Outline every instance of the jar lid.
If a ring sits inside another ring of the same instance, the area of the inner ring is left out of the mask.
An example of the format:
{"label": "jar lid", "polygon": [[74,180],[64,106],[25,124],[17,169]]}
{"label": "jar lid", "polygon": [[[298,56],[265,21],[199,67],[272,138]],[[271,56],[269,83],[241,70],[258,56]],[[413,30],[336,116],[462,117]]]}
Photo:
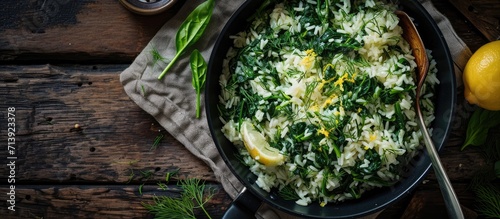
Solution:
{"label": "jar lid", "polygon": [[124,7],[133,12],[138,14],[145,15],[151,15],[160,13],[168,9],[174,5],[177,0],[120,0],[120,2]]}

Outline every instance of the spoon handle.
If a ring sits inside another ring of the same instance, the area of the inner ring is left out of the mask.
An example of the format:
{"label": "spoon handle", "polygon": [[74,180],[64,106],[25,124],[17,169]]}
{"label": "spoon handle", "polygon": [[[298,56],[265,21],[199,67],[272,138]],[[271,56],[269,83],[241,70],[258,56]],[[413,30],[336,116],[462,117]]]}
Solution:
{"label": "spoon handle", "polygon": [[421,131],[423,135],[426,146],[427,151],[431,160],[433,168],[435,172],[438,183],[439,183],[443,198],[448,212],[449,218],[456,219],[463,219],[464,217],[460,204],[456,195],[449,179],[443,167],[439,157],[438,153],[430,136],[427,129],[419,106],[417,109],[418,117],[417,121]]}

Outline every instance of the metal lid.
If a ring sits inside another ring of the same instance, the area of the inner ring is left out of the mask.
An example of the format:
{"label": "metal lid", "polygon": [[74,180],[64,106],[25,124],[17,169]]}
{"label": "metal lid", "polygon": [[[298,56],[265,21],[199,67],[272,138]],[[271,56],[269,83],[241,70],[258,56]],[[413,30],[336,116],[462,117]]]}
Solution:
{"label": "metal lid", "polygon": [[120,0],[120,2],[124,7],[133,12],[138,14],[145,15],[151,15],[160,13],[168,9],[174,5],[177,0]]}

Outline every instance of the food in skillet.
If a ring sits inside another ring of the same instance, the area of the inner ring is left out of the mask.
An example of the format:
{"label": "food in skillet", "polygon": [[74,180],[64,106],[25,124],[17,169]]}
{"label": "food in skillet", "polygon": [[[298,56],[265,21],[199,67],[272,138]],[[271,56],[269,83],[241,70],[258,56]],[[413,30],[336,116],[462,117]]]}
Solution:
{"label": "food in skillet", "polygon": [[[327,203],[359,198],[364,192],[377,187],[394,185],[401,177],[401,171],[422,147],[422,137],[417,125],[414,107],[415,89],[414,75],[416,66],[408,44],[401,36],[402,30],[398,25],[398,19],[394,12],[398,6],[387,2],[373,0],[361,1],[273,1],[265,8],[255,14],[246,30],[233,36],[234,46],[228,51],[220,79],[222,90],[220,100],[221,119],[225,125],[222,130],[227,138],[239,148],[242,160],[257,177],[256,183],[264,190],[276,189],[283,197],[295,200],[297,204],[304,205],[317,201],[323,206]],[[434,119],[433,88],[437,83],[435,63],[431,58],[430,72],[423,93],[422,104],[427,125]]]}

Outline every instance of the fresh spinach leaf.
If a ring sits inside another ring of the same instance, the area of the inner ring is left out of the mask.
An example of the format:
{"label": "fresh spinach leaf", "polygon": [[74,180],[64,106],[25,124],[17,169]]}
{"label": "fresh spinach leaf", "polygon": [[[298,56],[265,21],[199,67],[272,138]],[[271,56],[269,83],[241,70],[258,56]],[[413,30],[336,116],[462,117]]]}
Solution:
{"label": "fresh spinach leaf", "polygon": [[461,148],[463,151],[467,146],[471,145],[478,146],[483,145],[486,141],[488,134],[489,129],[496,126],[500,124],[500,111],[491,111],[481,108],[477,108],[479,109],[475,110],[469,121],[466,133],[466,139],[464,144]]}
{"label": "fresh spinach leaf", "polygon": [[158,79],[162,79],[168,71],[184,52],[188,48],[194,44],[200,39],[204,32],[211,18],[215,2],[215,0],[208,0],[198,6],[190,13],[186,19],[181,25],[178,30],[176,36],[176,53],[174,57],[163,71],[159,76]]}
{"label": "fresh spinach leaf", "polygon": [[362,159],[361,161],[356,163],[356,167],[355,165],[353,172],[353,175],[357,176],[359,175],[360,177],[375,174],[379,170],[382,165],[382,159],[381,157],[375,149],[368,149],[365,154],[365,159],[369,161],[369,165],[365,167],[361,167],[364,163]]}
{"label": "fresh spinach leaf", "polygon": [[207,64],[203,57],[199,51],[195,49],[191,54],[190,59],[190,64],[192,71],[192,85],[196,92],[196,118],[199,118],[201,114],[201,95],[206,79],[207,68]]}

